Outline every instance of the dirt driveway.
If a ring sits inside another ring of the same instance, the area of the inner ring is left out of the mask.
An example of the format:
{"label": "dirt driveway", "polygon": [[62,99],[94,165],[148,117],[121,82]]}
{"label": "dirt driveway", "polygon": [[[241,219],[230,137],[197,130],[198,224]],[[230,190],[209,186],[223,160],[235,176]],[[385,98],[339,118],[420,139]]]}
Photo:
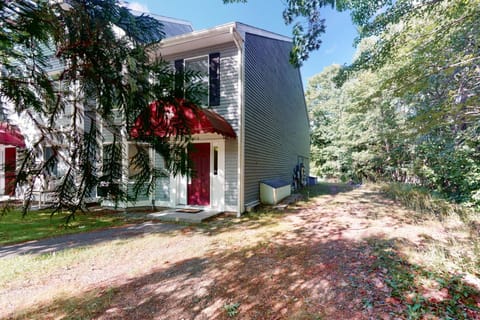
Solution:
{"label": "dirt driveway", "polygon": [[[171,234],[153,234],[106,244],[91,249],[79,251],[75,258],[69,257],[42,272],[31,270],[9,282],[0,282],[0,317],[7,317],[15,311],[19,318],[159,319],[406,319],[415,301],[392,284],[395,275],[401,274],[404,267],[416,272],[423,274],[423,267],[405,259],[404,252],[421,248],[427,239],[442,241],[451,235],[443,224],[432,221],[419,221],[417,214],[404,209],[367,187],[350,190],[336,186],[329,195],[324,195],[284,213],[240,220],[230,218],[198,227],[185,227]],[[444,288],[434,285],[420,287],[424,297],[433,297],[433,304],[446,300]],[[476,311],[465,307],[466,318],[480,318]],[[439,319],[432,308],[431,316],[424,319]],[[463,308],[463,299],[456,302]],[[447,290],[447,297],[451,299],[452,293]],[[408,285],[414,287],[413,279]]]}

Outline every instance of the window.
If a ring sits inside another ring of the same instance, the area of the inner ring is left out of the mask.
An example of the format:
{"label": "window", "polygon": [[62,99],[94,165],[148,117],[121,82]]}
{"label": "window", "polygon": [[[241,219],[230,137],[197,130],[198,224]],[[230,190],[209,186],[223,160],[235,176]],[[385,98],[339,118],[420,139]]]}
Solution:
{"label": "window", "polygon": [[214,175],[218,175],[218,148],[216,145],[214,148]]}
{"label": "window", "polygon": [[[200,77],[194,80],[196,85],[200,85],[203,88],[208,88],[209,78],[208,56],[204,56],[196,58],[185,60],[185,70],[197,72],[200,74]],[[208,94],[202,96],[200,101],[203,106],[208,106]]]}
{"label": "window", "polygon": [[201,76],[199,79],[196,79],[197,83],[207,89],[208,87],[208,94],[201,99],[201,104],[205,106],[216,106],[220,104],[220,53],[212,53],[207,56],[203,56],[182,60],[176,60],[174,63],[176,73],[175,76],[175,88],[177,95],[183,95],[184,86],[183,79],[183,74],[184,70],[189,70],[199,72]]}
{"label": "window", "polygon": [[47,165],[46,167],[49,174],[53,176],[57,176],[58,174],[58,161],[57,157],[53,148],[49,146],[47,146],[46,148],[45,146],[43,157],[44,155],[44,162],[48,164]]}

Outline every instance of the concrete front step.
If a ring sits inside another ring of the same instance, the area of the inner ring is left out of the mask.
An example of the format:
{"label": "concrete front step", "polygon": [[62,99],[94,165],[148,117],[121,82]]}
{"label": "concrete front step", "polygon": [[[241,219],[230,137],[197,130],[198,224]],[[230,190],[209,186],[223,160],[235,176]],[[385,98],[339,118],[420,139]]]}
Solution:
{"label": "concrete front step", "polygon": [[196,213],[180,212],[176,211],[179,209],[168,209],[163,211],[149,214],[146,216],[149,218],[162,221],[175,222],[200,223],[206,220],[219,215],[223,212],[215,211],[209,211],[203,210]]}

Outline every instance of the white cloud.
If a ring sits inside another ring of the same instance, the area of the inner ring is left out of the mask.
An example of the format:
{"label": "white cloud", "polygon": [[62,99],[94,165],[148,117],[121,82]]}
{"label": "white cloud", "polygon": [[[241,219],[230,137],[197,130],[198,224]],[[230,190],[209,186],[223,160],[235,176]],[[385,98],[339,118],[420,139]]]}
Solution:
{"label": "white cloud", "polygon": [[147,6],[139,2],[134,2],[130,3],[125,1],[124,6],[132,10],[143,12],[149,12],[149,10]]}

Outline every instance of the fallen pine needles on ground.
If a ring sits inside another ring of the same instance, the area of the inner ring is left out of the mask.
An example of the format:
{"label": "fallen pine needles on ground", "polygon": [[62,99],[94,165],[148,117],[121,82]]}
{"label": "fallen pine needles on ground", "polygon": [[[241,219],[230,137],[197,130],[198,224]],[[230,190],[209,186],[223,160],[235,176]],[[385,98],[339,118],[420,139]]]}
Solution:
{"label": "fallen pine needles on ground", "polygon": [[[8,302],[0,300],[0,310],[9,310],[13,319],[47,318],[132,319],[312,319],[480,319],[480,295],[478,235],[472,228],[473,216],[467,220],[451,214],[439,218],[437,214],[411,210],[388,197],[375,186],[352,187],[338,184],[323,184],[309,190],[310,199],[284,212],[259,214],[240,218],[226,217],[198,226],[187,226],[174,234],[145,236],[84,249],[50,270],[35,274],[34,267],[23,280],[16,274],[15,288],[5,282],[0,287],[12,304],[22,294],[24,305],[8,306]],[[54,260],[60,257],[48,256],[45,260]],[[0,268],[7,265],[0,261]]]}

